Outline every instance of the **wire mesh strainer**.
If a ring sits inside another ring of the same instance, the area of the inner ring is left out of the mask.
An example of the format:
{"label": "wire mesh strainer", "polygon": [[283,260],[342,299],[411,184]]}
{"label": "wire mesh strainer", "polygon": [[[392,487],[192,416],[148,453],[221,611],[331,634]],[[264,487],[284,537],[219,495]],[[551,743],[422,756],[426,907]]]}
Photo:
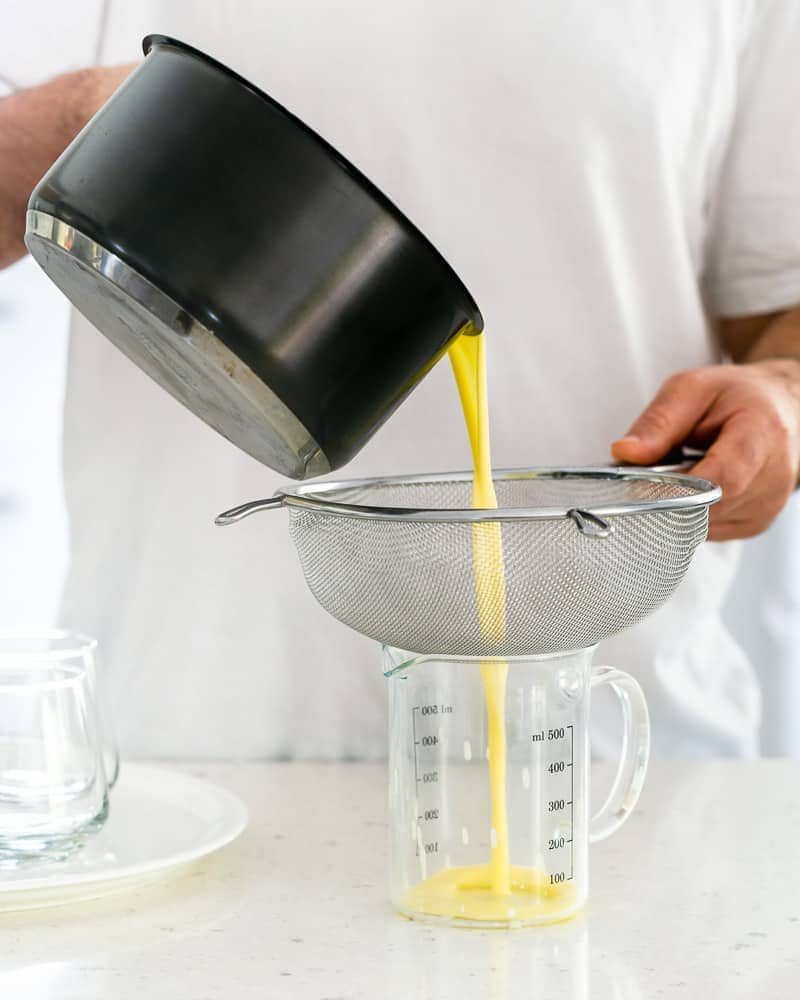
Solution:
{"label": "wire mesh strainer", "polygon": [[[535,655],[587,647],[634,624],[663,603],[682,580],[696,548],[706,537],[709,505],[721,497],[717,485],[690,476],[644,469],[516,469],[495,474],[498,510],[470,510],[471,472],[310,484],[283,488],[272,498],[243,505],[217,517],[217,524],[230,524],[256,511],[285,505],[289,512],[289,527],[308,586],[321,605],[333,616],[363,634],[402,649],[429,654],[488,657]],[[479,523],[500,523],[505,581],[505,629],[502,637],[487,635],[478,620],[473,557]]]}

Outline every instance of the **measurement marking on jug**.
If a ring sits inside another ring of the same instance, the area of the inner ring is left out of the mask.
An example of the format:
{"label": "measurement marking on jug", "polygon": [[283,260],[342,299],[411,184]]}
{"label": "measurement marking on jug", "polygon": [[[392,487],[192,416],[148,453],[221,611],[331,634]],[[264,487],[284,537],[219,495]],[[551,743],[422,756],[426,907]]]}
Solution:
{"label": "measurement marking on jug", "polygon": [[[453,714],[453,705],[438,703],[429,703],[421,705],[412,706],[412,733],[415,786],[438,784],[440,775],[438,768],[424,770],[420,768],[419,754],[424,750],[434,750],[439,748],[443,738],[441,728],[436,733],[417,734],[418,712],[420,719],[426,719],[434,726],[438,725],[438,718],[443,715]],[[422,823],[434,823],[439,820],[439,808],[425,808],[418,798],[417,803],[416,828],[417,832],[416,855],[424,854],[428,855],[439,853],[439,842],[434,840],[422,841]]]}
{"label": "measurement marking on jug", "polygon": [[[420,709],[415,705],[412,709],[412,730],[413,750],[415,781],[415,790],[420,780],[418,769],[418,762],[417,751],[418,741],[416,737],[416,717],[415,713]],[[421,834],[419,823],[420,817],[418,815],[417,822],[417,827],[415,841],[415,856],[419,857],[420,849],[419,845]],[[418,800],[417,802],[417,808],[419,808]]]}
{"label": "measurement marking on jug", "polygon": [[573,880],[574,874],[574,782],[574,726],[569,724],[568,728],[570,732],[570,827],[570,871],[569,880]]}
{"label": "measurement marking on jug", "polygon": [[569,759],[551,760],[547,767],[547,772],[551,775],[565,775],[568,768],[570,773],[570,790],[569,797],[547,799],[547,812],[556,816],[570,809],[569,835],[561,834],[557,826],[553,837],[548,838],[547,845],[548,851],[564,851],[569,844],[570,858],[569,875],[564,869],[549,874],[549,885],[555,885],[574,879],[574,725],[566,725],[540,730],[531,734],[531,742],[536,743],[565,741],[569,730]]}
{"label": "measurement marking on jug", "polygon": [[452,714],[453,710],[452,705],[438,704],[427,704],[414,709],[420,711],[422,716],[425,716],[441,714]]}
{"label": "measurement marking on jug", "polygon": [[412,707],[412,737],[414,745],[414,760],[415,780],[418,784],[420,780],[418,770],[417,749],[418,741],[416,737],[416,718],[415,713],[419,710],[418,707]]}

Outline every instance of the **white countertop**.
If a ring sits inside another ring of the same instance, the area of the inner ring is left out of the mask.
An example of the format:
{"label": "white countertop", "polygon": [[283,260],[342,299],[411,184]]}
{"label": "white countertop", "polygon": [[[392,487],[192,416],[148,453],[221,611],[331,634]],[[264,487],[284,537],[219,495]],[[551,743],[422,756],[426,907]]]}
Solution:
{"label": "white countertop", "polygon": [[0,996],[5,1000],[223,1000],[289,998],[300,1000],[508,1000],[590,1000],[695,1000],[789,1000],[800,995],[800,766],[782,761],[653,763],[639,809],[617,836],[593,848],[591,899],[586,914],[564,925],[507,932],[447,929],[411,923],[395,915],[386,901],[385,771],[380,765],[235,764],[188,767],[239,794],[251,810],[251,825],[237,842],[158,883],[105,899],[44,910],[0,914]]}

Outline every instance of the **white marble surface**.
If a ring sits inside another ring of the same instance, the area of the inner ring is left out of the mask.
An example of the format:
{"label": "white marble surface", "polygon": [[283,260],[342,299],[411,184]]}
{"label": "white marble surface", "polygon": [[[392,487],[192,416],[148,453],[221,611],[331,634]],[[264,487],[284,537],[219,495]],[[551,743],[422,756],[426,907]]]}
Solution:
{"label": "white marble surface", "polygon": [[779,761],[754,762],[660,763],[653,765],[640,808],[618,835],[593,849],[592,897],[586,914],[566,925],[505,933],[441,929],[408,922],[393,914],[386,901],[385,790],[383,768],[376,765],[222,765],[190,767],[238,793],[251,809],[251,825],[239,841],[160,884],[92,903],[0,915],[0,997],[18,1000],[139,1000],[237,1000],[241,998],[296,998],[300,1000],[504,1000],[508,998],[598,1000],[716,999],[781,1000],[800,995],[800,867],[796,859],[800,812],[800,765]]}

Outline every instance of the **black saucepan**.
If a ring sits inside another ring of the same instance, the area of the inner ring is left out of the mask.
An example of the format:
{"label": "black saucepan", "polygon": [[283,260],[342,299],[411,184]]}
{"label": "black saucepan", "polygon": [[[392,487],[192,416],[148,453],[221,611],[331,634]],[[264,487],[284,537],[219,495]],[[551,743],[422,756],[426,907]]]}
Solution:
{"label": "black saucepan", "polygon": [[482,329],[481,313],[457,275],[421,232],[352,164],[284,108],[236,74],[191,47],[160,35],[144,40],[145,60],[54,164],[30,196],[26,241],[31,253],[56,284],[90,321],[176,398],[245,451],[284,474],[298,479],[331,471],[347,462],[407,395],[461,329]]}

